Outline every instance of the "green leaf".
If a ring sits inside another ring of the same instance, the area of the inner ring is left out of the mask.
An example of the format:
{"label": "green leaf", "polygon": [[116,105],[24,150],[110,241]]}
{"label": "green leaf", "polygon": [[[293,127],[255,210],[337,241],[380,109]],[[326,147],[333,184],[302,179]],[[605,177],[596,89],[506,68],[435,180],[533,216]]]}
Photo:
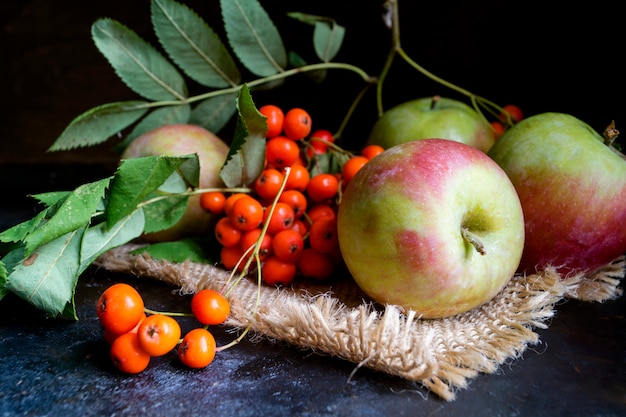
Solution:
{"label": "green leaf", "polygon": [[315,52],[322,62],[330,62],[337,54],[342,44],[345,33],[345,28],[337,24],[333,21],[326,20],[322,20],[315,23],[315,26],[313,38]]}
{"label": "green leaf", "polygon": [[40,226],[27,235],[24,240],[26,244],[26,256],[30,255],[37,247],[49,242],[89,224],[92,217],[104,196],[105,190],[110,182],[111,178],[107,178],[94,182],[85,184],[78,187],[66,198],[62,201],[56,211],[47,222],[42,222]]}
{"label": "green leaf", "polygon": [[233,93],[216,96],[206,99],[202,101],[197,105],[192,110],[189,122],[193,124],[197,124],[214,133],[219,132],[228,122],[232,118],[236,111],[236,107],[237,93]]}
{"label": "green leaf", "polygon": [[226,32],[230,46],[241,62],[249,71],[258,76],[269,76],[285,70],[287,63],[287,54],[280,34],[267,13],[262,7],[257,0],[220,0],[221,9]]}
{"label": "green leaf", "polygon": [[[77,319],[73,306],[73,297],[78,278],[81,241],[85,230],[84,227],[72,231],[40,246],[32,253],[15,265],[8,277],[5,288],[54,317],[60,316]],[[18,251],[10,256],[20,255]]]}
{"label": "green leaf", "polygon": [[220,175],[227,187],[250,186],[262,172],[265,161],[265,151],[267,126],[266,119],[256,108],[250,95],[248,87],[244,85],[240,90],[237,103],[238,115],[234,138],[225,163],[221,168]]}
{"label": "green leaf", "polygon": [[143,207],[146,219],[145,226],[145,233],[151,233],[161,231],[169,228],[177,223],[182,217],[187,208],[189,199],[185,196],[171,196],[166,199],[156,201]]}
{"label": "green leaf", "polygon": [[12,227],[3,231],[0,235],[0,242],[18,242],[22,241],[34,230],[41,224],[44,219],[46,215],[48,210],[42,210],[36,215],[31,219],[27,220]]}
{"label": "green leaf", "polygon": [[119,77],[128,87],[141,96],[150,100],[158,101],[171,100],[184,100],[187,95],[187,89],[183,78],[176,68],[161,54],[153,47],[141,38],[132,30],[112,19],[103,18],[97,20],[92,26],[92,37],[98,49],[107,59]]}
{"label": "green leaf", "polygon": [[174,225],[180,220],[187,208],[189,195],[175,196],[175,194],[183,193],[187,188],[187,181],[175,170],[159,189],[149,195],[146,200],[154,199],[161,196],[170,196],[165,199],[159,199],[143,207],[145,218],[144,232],[151,233],[166,229]]}
{"label": "green leaf", "polygon": [[196,154],[184,156],[152,156],[128,159],[122,161],[111,182],[108,199],[107,212],[107,226],[111,227],[123,218],[131,214],[144,200],[165,183],[172,174],[177,170],[185,180],[189,181],[192,186],[197,186],[199,179],[199,163],[198,158]]}
{"label": "green leaf", "polygon": [[21,242],[16,245],[2,258],[2,262],[7,273],[10,274],[16,266],[20,264],[24,260],[25,256],[25,246],[23,242]]}
{"label": "green leaf", "polygon": [[108,250],[129,242],[142,234],[144,227],[144,217],[143,210],[139,209],[117,222],[111,228],[107,228],[105,223],[101,223],[87,229],[83,237],[80,255],[80,265],[78,273],[82,273],[95,259]]}
{"label": "green leaf", "polygon": [[142,247],[130,252],[135,255],[147,254],[153,258],[159,260],[164,260],[176,263],[188,261],[200,263],[212,263],[216,261],[207,258],[201,239],[193,238],[187,238],[169,242],[161,242]]}
{"label": "green leaf", "polygon": [[171,58],[188,76],[204,86],[220,88],[238,85],[241,80],[241,75],[232,57],[216,33],[194,12],[186,6],[171,0],[153,0],[151,9],[153,26],[161,44]]}
{"label": "green leaf", "polygon": [[5,288],[8,276],[8,273],[6,268],[4,262],[0,261],[0,302],[4,297],[5,295],[9,293],[9,290]]}
{"label": "green leaf", "polygon": [[122,151],[135,139],[141,135],[149,131],[168,124],[188,123],[190,118],[191,108],[187,103],[183,105],[179,105],[167,106],[155,109],[140,121],[118,146],[117,149]]}
{"label": "green leaf", "polygon": [[68,150],[76,148],[96,145],[102,143],[139,119],[148,111],[147,102],[134,100],[104,104],[91,109],[76,117],[64,130],[47,151],[57,151]]}
{"label": "green leaf", "polygon": [[33,198],[47,207],[53,206],[57,204],[62,200],[66,199],[71,193],[70,191],[51,191],[53,192],[48,192],[32,195]]}

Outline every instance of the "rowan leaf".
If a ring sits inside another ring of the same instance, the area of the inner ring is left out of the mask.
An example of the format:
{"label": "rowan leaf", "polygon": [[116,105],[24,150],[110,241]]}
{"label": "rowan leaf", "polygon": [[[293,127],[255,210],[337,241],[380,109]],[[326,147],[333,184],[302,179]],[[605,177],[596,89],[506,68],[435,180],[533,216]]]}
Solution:
{"label": "rowan leaf", "polygon": [[123,245],[140,236],[144,229],[144,215],[143,210],[139,209],[133,212],[128,216],[122,219],[109,228],[106,227],[106,223],[100,223],[87,229],[83,237],[80,254],[80,266],[78,272],[80,274],[102,254],[110,249]]}
{"label": "rowan leaf", "polygon": [[18,242],[22,241],[34,230],[39,226],[44,219],[47,214],[47,209],[44,209],[35,215],[33,218],[20,223],[9,228],[0,233],[0,242]]}
{"label": "rowan leaf", "polygon": [[174,66],[159,52],[151,45],[140,37],[133,31],[115,20],[107,18],[100,18],[92,26],[92,37],[98,49],[107,59],[120,79],[133,91],[143,97],[153,101],[176,100],[184,100],[187,95],[187,89],[183,77]]}
{"label": "rowan leaf", "polygon": [[91,109],[74,118],[52,145],[47,151],[60,151],[96,145],[104,142],[114,135],[138,120],[148,111],[147,102],[136,100],[104,104]]}
{"label": "rowan leaf", "polygon": [[192,110],[189,122],[193,124],[197,124],[214,133],[219,132],[228,122],[236,112],[236,107],[237,93],[219,95],[206,99],[197,104]]}
{"label": "rowan leaf", "polygon": [[85,226],[58,237],[38,247],[32,253],[27,254],[22,247],[16,249],[5,258],[22,258],[14,266],[8,276],[5,289],[14,293],[39,309],[44,311],[53,317],[61,317],[77,319],[73,305],[74,292],[79,275],[80,248]]}
{"label": "rowan leaf", "polygon": [[[184,192],[188,186],[188,182],[175,170],[158,189],[147,197],[146,200],[154,200],[153,202],[144,206],[145,223],[144,230],[147,233],[155,232],[169,228],[178,222],[186,210],[189,199],[188,195],[176,195]],[[168,195],[168,198],[158,199],[158,197],[164,197]]]}
{"label": "rowan leaf", "polygon": [[41,221],[37,228],[28,234],[23,241],[26,243],[26,256],[29,256],[38,247],[89,224],[95,212],[104,197],[105,190],[110,182],[110,177],[93,182],[84,184],[79,186],[65,198],[59,201],[55,207],[56,210],[48,213],[52,215],[45,221]]}
{"label": "rowan leaf", "polygon": [[0,260],[0,302],[4,297],[4,296],[10,292],[7,288],[6,290],[6,285],[8,278],[8,270],[7,268],[4,260]]}
{"label": "rowan leaf", "polygon": [[287,54],[280,34],[269,16],[257,0],[220,0],[221,10],[228,41],[232,49],[241,62],[249,71],[258,76],[269,76],[285,70],[287,63]]}
{"label": "rowan leaf", "polygon": [[332,20],[325,19],[316,22],[314,31],[313,40],[315,52],[322,62],[330,62],[336,55],[340,49],[345,35],[345,28],[337,24]]}
{"label": "rowan leaf", "polygon": [[49,192],[42,193],[36,194],[31,196],[45,206],[49,207],[53,206],[69,196],[72,193],[69,191],[53,191]]}
{"label": "rowan leaf", "polygon": [[169,56],[188,76],[204,86],[220,88],[238,85],[241,80],[241,75],[232,57],[219,37],[211,27],[193,11],[186,6],[172,0],[152,0],[151,6],[152,16],[152,22],[159,41]]}
{"label": "rowan leaf", "polygon": [[265,154],[267,125],[266,118],[256,109],[246,84],[240,90],[237,102],[238,117],[233,140],[225,164],[221,167],[220,176],[227,187],[250,186],[261,173],[265,163]]}
{"label": "rowan leaf", "polygon": [[108,202],[106,210],[107,218],[107,227],[111,227],[116,223],[133,212],[141,203],[166,182],[176,170],[184,180],[194,187],[198,187],[199,177],[199,163],[198,156],[194,154],[183,156],[150,156],[123,160],[112,179],[107,200]]}
{"label": "rowan leaf", "polygon": [[186,238],[175,241],[154,243],[129,252],[135,255],[148,254],[152,258],[158,260],[166,260],[170,262],[177,263],[188,261],[209,264],[216,262],[216,259],[211,259],[206,256],[204,245],[204,241],[197,238]]}
{"label": "rowan leaf", "polygon": [[345,27],[338,25],[334,19],[327,17],[308,14],[297,12],[290,12],[288,16],[310,25],[314,25],[313,42],[314,49],[319,59],[323,62],[330,62],[337,54],[343,42],[345,34]]}

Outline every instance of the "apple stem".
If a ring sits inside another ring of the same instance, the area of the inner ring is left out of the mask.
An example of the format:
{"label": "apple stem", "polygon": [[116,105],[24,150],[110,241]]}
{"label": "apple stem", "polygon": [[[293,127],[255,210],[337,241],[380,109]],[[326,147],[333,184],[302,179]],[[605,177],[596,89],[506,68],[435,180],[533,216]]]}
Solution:
{"label": "apple stem", "polygon": [[603,135],[605,144],[609,146],[613,145],[614,141],[616,140],[619,135],[619,131],[615,128],[615,122],[613,121],[612,120],[608,127],[604,130]]}
{"label": "apple stem", "polygon": [[433,96],[431,101],[431,105],[430,107],[432,111],[436,106],[438,103],[440,99],[440,97],[439,95],[434,95],[436,96]]}
{"label": "apple stem", "polygon": [[464,227],[461,228],[461,233],[462,237],[472,245],[476,250],[476,251],[482,255],[486,255],[486,251],[485,248],[483,244],[477,236]]}

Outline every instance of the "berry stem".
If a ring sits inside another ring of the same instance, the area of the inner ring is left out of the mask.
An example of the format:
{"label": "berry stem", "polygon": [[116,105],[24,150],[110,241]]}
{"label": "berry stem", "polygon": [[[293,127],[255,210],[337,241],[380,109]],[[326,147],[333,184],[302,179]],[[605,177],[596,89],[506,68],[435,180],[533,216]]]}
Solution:
{"label": "berry stem", "polygon": [[177,312],[166,312],[155,310],[145,307],[144,306],[144,311],[146,314],[153,315],[157,314],[174,317],[193,317],[193,314],[189,313]]}

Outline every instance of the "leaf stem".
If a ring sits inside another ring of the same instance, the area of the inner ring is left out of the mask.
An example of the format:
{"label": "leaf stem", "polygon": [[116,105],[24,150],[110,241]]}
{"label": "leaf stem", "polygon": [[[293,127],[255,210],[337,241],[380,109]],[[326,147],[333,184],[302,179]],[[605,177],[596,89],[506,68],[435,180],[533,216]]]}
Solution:
{"label": "leaf stem", "polygon": [[[371,84],[376,83],[376,79],[357,66],[345,63],[338,63],[328,62],[322,63],[312,64],[283,71],[273,75],[253,80],[245,83],[251,88],[289,77],[297,74],[302,73],[325,69],[341,69],[354,72],[360,76],[366,83]],[[144,106],[149,108],[154,107],[171,106],[191,103],[222,95],[236,93],[241,89],[242,85],[236,85],[231,87],[212,91],[183,99],[179,100],[170,100],[158,101],[149,103]]]}
{"label": "leaf stem", "polygon": [[210,188],[200,188],[190,189],[183,192],[175,193],[164,193],[163,195],[157,196],[147,200],[143,201],[137,205],[137,209],[143,207],[165,199],[177,197],[188,196],[200,194],[207,192],[212,192],[216,191],[220,192],[245,193],[249,193],[253,191],[249,188],[245,187],[221,188],[217,187]]}

